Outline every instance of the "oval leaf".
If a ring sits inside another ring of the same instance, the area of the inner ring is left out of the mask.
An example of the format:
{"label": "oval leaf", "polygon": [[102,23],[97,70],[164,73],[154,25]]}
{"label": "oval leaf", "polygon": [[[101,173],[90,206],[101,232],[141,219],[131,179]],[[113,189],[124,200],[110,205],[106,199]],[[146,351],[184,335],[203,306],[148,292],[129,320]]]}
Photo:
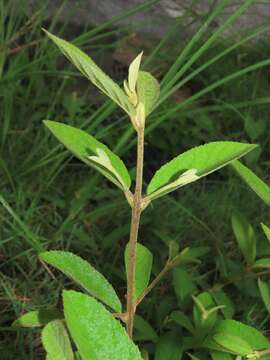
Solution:
{"label": "oval leaf", "polygon": [[54,320],[63,318],[63,314],[59,311],[58,310],[54,310],[40,309],[42,310],[31,311],[23,315],[13,322],[12,326],[15,327],[30,327],[28,328],[36,327],[40,327],[45,325],[51,321]]}
{"label": "oval leaf", "polygon": [[263,259],[256,260],[253,265],[253,268],[268,268],[269,270],[270,266],[270,258],[261,258]]}
{"label": "oval leaf", "polygon": [[138,100],[139,104],[140,102],[144,105],[145,111],[146,116],[150,114],[154,107],[159,97],[160,89],[158,81],[148,72],[143,71],[139,71],[137,82],[137,92]]}
{"label": "oval leaf", "polygon": [[64,305],[64,312],[67,325],[70,332],[83,360],[87,360],[91,359],[98,360],[103,360],[107,359],[114,360],[141,360],[141,356],[139,350],[131,340],[122,326],[119,321],[114,318],[112,314],[107,311],[105,307],[93,298],[81,293],[73,291],[64,291],[63,297]]}
{"label": "oval leaf", "polygon": [[131,114],[134,112],[134,108],[130,102],[129,102],[128,98],[122,89],[107,75],[100,69],[88,55],[72,44],[44,30],[50,39],[57,45],[60,50],[86,78],[87,78],[106,95],[119,105],[123,110],[129,114]]}
{"label": "oval leaf", "polygon": [[80,257],[69,252],[61,251],[48,251],[40,254],[40,258],[47,263],[61,271],[66,275],[73,280],[92,295],[99,299],[117,312],[121,312],[122,307],[120,301],[113,288],[103,275],[96,270],[86,261],[80,258]]}
{"label": "oval leaf", "polygon": [[[228,319],[218,322],[213,331],[213,333],[222,333],[241,338],[243,340],[248,343],[252,350],[263,350],[270,347],[270,343],[264,336],[264,335],[254,328],[237,321]],[[205,346],[212,348],[211,340],[205,341]],[[216,350],[220,350],[215,348],[214,348]]]}
{"label": "oval leaf", "polygon": [[61,320],[56,320],[51,322],[46,325],[42,332],[42,342],[45,349],[47,353],[48,359],[59,360],[73,360],[74,357],[69,337],[66,330],[64,325]]}
{"label": "oval leaf", "polygon": [[218,333],[213,336],[213,339],[216,343],[224,348],[229,351],[234,353],[238,355],[246,355],[250,354],[254,351],[253,350],[247,342],[239,337],[234,336],[226,333]]}
{"label": "oval leaf", "polygon": [[223,352],[212,350],[214,351],[210,351],[210,353],[212,360],[231,360],[233,359],[231,354]]}
{"label": "oval leaf", "polygon": [[[137,299],[143,292],[146,288],[149,282],[151,273],[153,260],[153,256],[152,254],[146,247],[139,243],[137,243],[136,269],[135,284],[135,289],[134,298]],[[128,274],[128,250],[129,246],[127,244],[125,251],[125,258],[126,274]]]}
{"label": "oval leaf", "polygon": [[124,190],[130,187],[131,182],[129,174],[122,160],[105,145],[98,141],[91,135],[77,128],[64,124],[48,120],[47,119],[44,123],[58,140],[79,159],[88,165],[93,167],[99,171],[111,181]]}
{"label": "oval leaf", "polygon": [[234,169],[240,176],[252,189],[269,207],[270,205],[270,187],[264,182],[252,171],[247,167],[240,162],[239,161],[235,161],[231,164]]}
{"label": "oval leaf", "polygon": [[[254,149],[258,145],[225,141],[223,142],[214,142],[199,146],[185,152],[172,160],[163,166],[156,172],[149,185],[147,190],[147,194],[151,194],[165,185],[172,183],[172,189],[166,192],[172,191],[179,187],[205,176],[223,167]],[[181,175],[185,174],[189,175],[190,179],[181,179]],[[179,179],[183,181],[178,184]]]}

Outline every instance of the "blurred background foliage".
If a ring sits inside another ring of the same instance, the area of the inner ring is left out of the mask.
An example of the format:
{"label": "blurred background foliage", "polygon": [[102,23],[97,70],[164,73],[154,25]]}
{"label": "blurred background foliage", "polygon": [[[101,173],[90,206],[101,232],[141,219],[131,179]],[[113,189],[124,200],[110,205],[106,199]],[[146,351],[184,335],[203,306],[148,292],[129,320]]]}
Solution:
{"label": "blurred background foliage", "polygon": [[[40,249],[69,249],[87,259],[111,281],[124,300],[126,290],[123,263],[123,252],[129,231],[130,212],[122,195],[92,171],[71,156],[46,130],[42,124],[43,119],[62,121],[89,131],[121,155],[134,177],[134,134],[126,116],[100,94],[64,59],[41,31],[41,27],[68,39],[89,53],[102,68],[121,83],[126,76],[128,65],[137,53],[144,49],[144,66],[162,82],[161,104],[147,123],[145,178],[145,185],[159,166],[188,148],[215,140],[233,140],[259,143],[260,147],[245,158],[246,164],[269,183],[269,87],[269,60],[270,48],[269,37],[264,35],[254,40],[255,33],[262,33],[269,28],[269,24],[242,32],[240,39],[220,33],[209,43],[212,32],[206,31],[199,37],[176,41],[176,33],[180,31],[183,18],[176,19],[174,27],[161,41],[144,38],[136,33],[136,23],[120,28],[114,20],[94,28],[77,27],[58,21],[59,10],[50,21],[46,20],[44,8],[31,15],[15,7],[12,1],[0,0],[0,9],[0,248],[0,359],[38,359],[44,357],[37,330],[19,330],[11,327],[12,321],[25,312],[39,307],[59,306],[62,286],[70,287],[69,281],[58,273],[54,278],[38,260],[37,253]],[[269,209],[244,185],[229,167],[189,187],[158,200],[143,214],[140,239],[155,255],[153,274],[157,274],[165,264],[170,241],[174,241],[181,247],[203,247],[201,262],[179,269],[159,284],[139,309],[139,314],[149,322],[159,336],[169,331],[185,331],[170,319],[171,312],[179,308],[188,315],[192,312],[191,294],[195,295],[221,287],[232,305],[232,311],[229,315],[261,330],[267,335],[270,327],[269,315],[262,304],[256,284],[256,275],[250,276],[236,242],[231,224],[232,211],[238,211],[254,226],[259,254],[270,255],[270,247],[258,225],[269,216]],[[135,335],[152,354],[156,337],[149,338],[149,329]],[[150,5],[146,2],[136,11],[142,11]],[[185,72],[179,76],[179,71],[185,66]],[[190,51],[182,52],[190,45]],[[204,64],[210,64],[199,71]],[[181,287],[178,278],[182,278]]]}

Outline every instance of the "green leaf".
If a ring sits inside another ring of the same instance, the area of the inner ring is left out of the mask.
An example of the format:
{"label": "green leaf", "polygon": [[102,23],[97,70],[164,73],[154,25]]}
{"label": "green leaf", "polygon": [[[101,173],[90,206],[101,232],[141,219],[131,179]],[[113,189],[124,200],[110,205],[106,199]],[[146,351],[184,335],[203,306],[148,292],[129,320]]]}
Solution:
{"label": "green leaf", "polygon": [[189,183],[197,180],[225,166],[234,160],[239,158],[255,148],[258,145],[225,141],[223,142],[214,142],[199,146],[185,152],[161,167],[155,174],[147,188],[147,194],[152,194],[149,198],[156,198],[174,190]]}
{"label": "green leaf", "polygon": [[193,334],[195,330],[194,329],[193,325],[189,317],[184,314],[183,312],[179,311],[173,311],[170,316],[170,317],[174,322],[178,324],[182,327],[186,329],[192,334]]}
{"label": "green leaf", "polygon": [[219,345],[221,346],[225,349],[233,353],[240,355],[246,355],[251,354],[253,350],[247,342],[239,337],[235,336],[225,333],[218,333],[213,336],[213,340]]}
{"label": "green leaf", "polygon": [[207,292],[203,292],[196,297],[193,297],[195,304],[193,308],[193,315],[196,333],[197,337],[202,339],[209,334],[209,333],[214,326],[217,320],[217,312],[218,308],[214,305],[216,305],[211,295]]}
{"label": "green leaf", "polygon": [[190,248],[188,247],[183,249],[180,253],[173,258],[170,259],[170,263],[172,267],[175,267],[181,265],[192,263],[200,263],[200,260],[197,258],[208,253],[210,249],[211,248],[205,247]]}
{"label": "green leaf", "polygon": [[256,260],[253,264],[253,268],[268,268],[269,270],[270,266],[270,258],[261,258],[263,259]]}
{"label": "green leaf", "polygon": [[[134,296],[136,300],[143,292],[146,288],[149,282],[152,268],[153,260],[153,256],[152,254],[146,247],[139,243],[137,243],[137,248],[136,265],[135,288],[135,292]],[[125,259],[126,273],[128,277],[128,254],[129,244],[127,244],[125,251]]]}
{"label": "green leaf", "polygon": [[[254,328],[237,321],[229,319],[221,321],[217,323],[212,332],[214,334],[220,333],[224,333],[235,337],[239,337],[247,343],[248,343],[252,350],[263,350],[270,347],[270,343],[258,330]],[[213,349],[212,334],[204,343],[205,346]],[[214,350],[221,350],[215,348]]]}
{"label": "green leaf", "polygon": [[48,120],[47,119],[44,123],[58,140],[79,159],[88,165],[93,167],[103,174],[106,177],[119,187],[124,190],[130,187],[131,182],[129,174],[122,160],[107,147],[92,136],[86,132],[68,125]]}
{"label": "green leaf", "polygon": [[252,265],[253,264],[256,257],[256,239],[254,229],[244,216],[238,212],[235,211],[232,215],[232,225],[235,236],[240,249],[248,265]]}
{"label": "green leaf", "polygon": [[158,336],[157,334],[151,325],[143,318],[139,315],[135,315],[134,323],[134,327],[136,331],[134,335],[134,340],[137,341],[149,341],[156,342],[158,338]]}
{"label": "green leaf", "polygon": [[107,75],[98,67],[90,57],[78,48],[72,44],[44,30],[50,39],[57,45],[60,50],[86,78],[87,78],[106,95],[110,98],[123,109],[126,113],[131,114],[134,112],[134,108],[130,102],[129,102],[128,98],[122,89]]}
{"label": "green leaf", "polygon": [[173,270],[173,284],[174,290],[178,299],[182,302],[186,301],[195,289],[195,286],[192,278],[188,272],[184,269],[180,268],[176,268],[174,269]]}
{"label": "green leaf", "polygon": [[141,360],[141,356],[139,350],[132,341],[119,321],[115,319],[111,313],[107,311],[105,307],[93,298],[87,295],[73,291],[64,291],[63,295],[64,309],[64,313],[67,325],[73,339],[78,349],[83,360],[103,360],[107,359],[114,360]]}
{"label": "green leaf", "polygon": [[69,252],[61,251],[48,251],[40,254],[40,258],[47,263],[61,271],[67,276],[73,280],[92,295],[100,300],[117,312],[121,312],[122,308],[121,303],[113,288],[103,275],[96,270],[86,261],[80,258],[80,257]]}
{"label": "green leaf", "polygon": [[265,306],[269,313],[270,315],[270,289],[268,283],[265,282],[260,279],[258,279],[258,285],[261,296]]}
{"label": "green leaf", "polygon": [[216,290],[218,291],[213,291],[212,290],[211,295],[215,301],[216,305],[220,306],[222,305],[225,307],[221,309],[221,311],[225,318],[229,318],[229,319],[233,317],[235,312],[235,308],[233,303],[226,293],[222,290]]}
{"label": "green leaf", "polygon": [[48,355],[48,359],[59,360],[73,360],[74,356],[68,334],[61,320],[56,320],[51,322],[46,325],[42,332],[42,342],[45,349]]}
{"label": "green leaf", "polygon": [[232,360],[232,355],[228,353],[218,351],[212,350],[214,351],[210,351],[210,353],[212,360]]}
{"label": "green leaf", "polygon": [[146,116],[150,114],[152,111],[159,97],[160,91],[160,89],[158,81],[148,72],[143,71],[139,71],[139,73],[137,81],[137,90],[138,102],[140,102],[144,105],[145,111]]}
{"label": "green leaf", "polygon": [[45,325],[51,321],[54,320],[63,318],[63,314],[59,311],[55,310],[42,309],[40,310],[31,311],[23,315],[16,320],[12,323],[12,327],[30,327],[28,328],[36,327],[40,327]]}
{"label": "green leaf", "polygon": [[262,228],[268,240],[270,241],[270,228],[264,224],[262,222],[261,224]]}
{"label": "green leaf", "polygon": [[178,334],[173,334],[175,333],[171,332],[164,335],[160,338],[156,347],[155,358],[153,359],[158,360],[181,360],[182,358],[183,352],[183,348],[181,342],[181,336],[180,338]]}
{"label": "green leaf", "polygon": [[264,182],[253,172],[247,167],[240,162],[239,161],[235,161],[231,164],[234,169],[240,176],[252,189],[269,207],[270,205],[270,187]]}

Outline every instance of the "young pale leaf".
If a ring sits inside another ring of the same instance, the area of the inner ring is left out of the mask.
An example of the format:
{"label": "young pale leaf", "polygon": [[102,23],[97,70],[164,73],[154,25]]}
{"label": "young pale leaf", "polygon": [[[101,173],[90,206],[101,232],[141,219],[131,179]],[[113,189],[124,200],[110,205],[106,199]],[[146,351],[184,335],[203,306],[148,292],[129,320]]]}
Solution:
{"label": "young pale leaf", "polygon": [[80,257],[69,252],[61,251],[48,251],[40,254],[40,258],[47,263],[55,267],[77,283],[84,289],[97,298],[103,302],[117,312],[121,312],[122,307],[119,299],[110,283],[106,280],[104,276],[97,271],[86,261],[80,258]]}
{"label": "young pale leaf", "polygon": [[[146,247],[139,243],[137,243],[137,247],[136,250],[137,254],[136,259],[136,265],[135,288],[135,292],[134,296],[136,300],[143,292],[147,286],[149,282],[151,274],[152,267],[153,261],[153,256],[152,254]],[[126,273],[128,277],[128,267],[129,253],[128,255],[129,244],[127,244],[125,251],[125,261]]]}
{"label": "young pale leaf", "polygon": [[57,45],[60,50],[86,78],[87,78],[106,95],[110,98],[124,110],[127,114],[133,114],[134,108],[130,102],[129,102],[128,98],[122,89],[107,75],[96,65],[90,57],[78,48],[72,44],[44,30],[50,39]]}
{"label": "young pale leaf", "polygon": [[114,360],[141,360],[141,356],[139,351],[126,332],[118,320],[115,319],[111,313],[107,311],[105,307],[93,298],[87,295],[73,291],[64,291],[63,295],[64,309],[64,313],[67,325],[73,339],[78,349],[83,360],[103,360],[107,359]]}
{"label": "young pale leaf", "polygon": [[140,66],[143,53],[142,51],[132,62],[129,67],[128,82],[129,90],[133,93],[135,93],[136,89],[136,87],[139,71]]}
{"label": "young pale leaf", "polygon": [[270,205],[270,187],[264,182],[253,172],[239,161],[235,161],[231,164],[234,169],[240,176],[253,190],[269,207]]}
{"label": "young pale leaf", "polygon": [[[169,186],[172,182],[172,186],[171,190],[167,189],[167,192],[172,191],[179,187],[187,184],[211,173],[225,166],[231,162],[239,158],[255,148],[258,145],[240,143],[236,142],[222,141],[220,142],[214,142],[199,146],[185,152],[161,167],[155,174],[147,188],[147,194],[151,194],[158,190],[162,191],[162,187],[166,185]],[[189,175],[188,179],[182,179],[180,175],[184,176],[184,174]]]}
{"label": "young pale leaf", "polygon": [[129,188],[131,183],[129,173],[121,159],[106,146],[97,140],[92,136],[86,132],[68,125],[48,120],[47,119],[44,123],[58,140],[79,159],[88,165],[93,167],[96,169],[118,186],[124,190]]}
{"label": "young pale leaf", "polygon": [[159,340],[156,349],[155,356],[154,360],[181,360],[183,355],[183,349],[179,335],[172,332],[171,332],[162,336]]}
{"label": "young pale leaf", "polygon": [[152,111],[159,97],[160,89],[158,81],[148,72],[143,71],[139,71],[139,73],[137,81],[137,88],[138,102],[140,102],[144,105],[145,111],[146,116],[150,114]]}
{"label": "young pale leaf", "polygon": [[45,349],[48,355],[48,359],[59,360],[74,360],[74,356],[68,334],[62,321],[60,320],[56,320],[51,322],[46,325],[42,332],[42,342]]}
{"label": "young pale leaf", "polygon": [[40,309],[42,310],[31,311],[23,315],[13,322],[12,325],[14,327],[30,327],[28,328],[36,327],[40,327],[45,325],[51,321],[54,320],[63,318],[63,314],[59,311],[58,310]]}
{"label": "young pale leaf", "polygon": [[258,285],[261,296],[265,306],[269,313],[270,315],[270,289],[268,284],[260,279],[258,279]]}
{"label": "young pale leaf", "polygon": [[245,217],[238,212],[235,211],[232,216],[232,225],[235,236],[242,253],[248,265],[252,265],[253,264],[256,257],[256,240],[255,233],[253,228],[246,219]]}
{"label": "young pale leaf", "polygon": [[264,224],[262,222],[261,224],[262,228],[268,240],[270,241],[270,228]]}
{"label": "young pale leaf", "polygon": [[249,344],[244,340],[242,338],[225,333],[218,333],[213,336],[213,340],[219,345],[221,346],[228,351],[229,351],[235,354],[244,356],[250,354],[254,351],[253,350]]}
{"label": "young pale leaf", "polygon": [[[228,319],[219,321],[211,333],[216,334],[221,333],[229,335],[240,338],[250,345],[253,351],[256,350],[263,350],[270,347],[270,342],[256,329],[240,322],[233,320]],[[213,343],[210,338],[203,344],[207,347],[213,348]],[[221,350],[215,348],[213,350]]]}

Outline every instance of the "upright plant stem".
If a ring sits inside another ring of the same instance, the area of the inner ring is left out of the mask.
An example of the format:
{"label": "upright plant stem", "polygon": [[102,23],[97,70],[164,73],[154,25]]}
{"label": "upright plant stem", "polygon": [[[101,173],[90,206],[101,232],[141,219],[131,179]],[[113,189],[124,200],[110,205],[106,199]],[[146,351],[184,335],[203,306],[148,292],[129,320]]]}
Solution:
{"label": "upright plant stem", "polygon": [[142,190],[143,172],[144,150],[144,126],[138,129],[137,134],[138,135],[137,142],[137,159],[136,182],[132,211],[131,223],[130,236],[128,250],[128,260],[127,293],[127,331],[130,337],[132,337],[133,331],[134,316],[136,311],[136,300],[134,296],[135,288],[136,260],[136,248],[138,237],[138,233],[141,213],[142,211]]}

